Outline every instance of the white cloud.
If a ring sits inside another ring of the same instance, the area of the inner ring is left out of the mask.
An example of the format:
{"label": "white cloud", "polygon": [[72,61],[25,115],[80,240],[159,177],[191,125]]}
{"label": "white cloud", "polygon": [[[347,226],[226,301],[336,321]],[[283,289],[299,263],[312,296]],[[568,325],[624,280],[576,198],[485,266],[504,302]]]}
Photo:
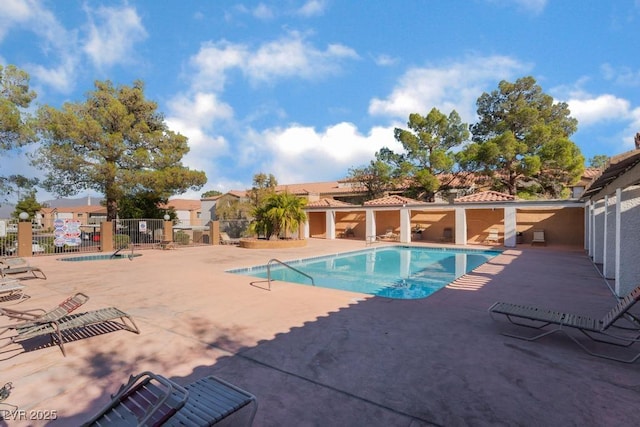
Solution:
{"label": "white cloud", "polygon": [[255,18],[262,20],[269,20],[273,18],[274,17],[274,13],[272,9],[263,3],[260,3],[257,7],[253,9],[252,13]]}
{"label": "white cloud", "polygon": [[5,34],[15,25],[19,25],[27,23],[39,9],[39,5],[33,1],[27,0],[4,0],[0,5],[0,41],[4,38]]}
{"label": "white cloud", "polygon": [[190,58],[190,64],[195,70],[193,77],[192,87],[197,90],[210,90],[219,91],[223,90],[226,82],[226,74],[229,69],[238,68],[244,64],[249,53],[246,46],[232,43],[224,40],[218,42],[207,42],[202,45],[198,53],[194,56]]}
{"label": "white cloud", "polygon": [[537,15],[543,12],[549,0],[486,0],[490,3],[505,6],[515,5],[518,8],[526,12],[530,12]]}
{"label": "white cloud", "polygon": [[[40,45],[44,54],[49,58],[54,58],[49,67],[37,64],[27,64],[24,68],[34,76],[39,84],[51,86],[55,91],[63,93],[70,93],[74,88],[78,63],[76,32],[66,30],[58,21],[51,11],[45,8],[42,2],[30,0],[6,0],[0,6],[0,40],[11,27],[18,26],[32,32],[40,38]],[[55,58],[59,58],[59,63],[55,64]]]}
{"label": "white cloud", "polygon": [[571,116],[577,119],[580,125],[588,126],[596,124],[603,121],[615,120],[619,120],[629,116],[630,102],[609,94],[596,96],[592,96],[582,93],[575,93],[573,97],[566,101],[571,112]]}
{"label": "white cloud", "polygon": [[134,49],[135,44],[146,39],[147,33],[135,9],[126,6],[121,8],[109,7],[99,7],[96,11],[86,8],[89,19],[87,39],[83,49],[97,67],[100,68],[117,64],[123,64],[130,63],[135,56]]}
{"label": "white cloud", "polygon": [[[39,83],[50,86],[56,91],[60,93],[67,94],[72,93],[75,88],[77,71],[79,60],[78,56],[68,55],[61,56],[61,63],[48,68],[41,65],[31,65],[31,73]],[[36,92],[41,93],[38,89]]]}
{"label": "white cloud", "polygon": [[297,14],[305,17],[318,16],[324,14],[327,5],[325,0],[308,0],[299,10],[298,8]]}
{"label": "white cloud", "polygon": [[263,131],[250,149],[253,154],[262,153],[265,157],[260,169],[274,174],[280,183],[313,182],[341,178],[345,176],[349,168],[368,164],[374,157],[374,153],[385,146],[397,151],[401,150],[399,143],[393,138],[393,127],[375,127],[365,136],[351,123],[342,122],[329,127],[322,132],[318,132],[314,128],[296,125],[284,129],[276,128]]}
{"label": "white cloud", "polygon": [[399,62],[398,58],[388,55],[384,54],[380,54],[376,56],[373,59],[376,64],[376,65],[383,66],[389,66],[394,65]]}
{"label": "white cloud", "polygon": [[386,99],[375,98],[370,101],[369,110],[370,115],[381,115],[405,120],[412,112],[426,113],[435,107],[445,114],[454,109],[459,113],[463,121],[472,122],[476,120],[475,106],[477,99],[483,92],[495,90],[499,81],[512,79],[529,70],[530,66],[508,57],[502,56],[476,57],[467,57],[462,61],[442,65],[410,69],[401,77],[396,87]]}
{"label": "white cloud", "polygon": [[198,53],[190,59],[190,64],[195,69],[193,81],[193,87],[199,90],[210,90],[219,91],[223,90],[227,80],[228,73],[235,69],[240,70],[253,84],[264,83],[271,84],[280,79],[287,78],[318,79],[339,71],[343,60],[358,59],[357,53],[351,48],[338,44],[329,45],[325,50],[321,50],[306,41],[300,33],[292,32],[277,40],[264,43],[253,50],[248,45],[232,43],[225,40],[204,43]]}
{"label": "white cloud", "polygon": [[258,50],[248,57],[242,71],[254,82],[272,82],[280,78],[298,77],[305,79],[316,79],[338,72],[340,68],[340,62],[344,59],[357,59],[358,55],[354,50],[343,45],[337,44],[330,45],[323,51],[306,42],[299,33],[291,33],[286,38],[263,44]]}
{"label": "white cloud", "polygon": [[615,82],[615,83],[627,86],[634,86],[632,87],[640,86],[640,71],[635,71],[628,67],[621,67],[615,68],[609,64],[603,64],[601,67],[601,71],[605,79]]}
{"label": "white cloud", "polygon": [[172,120],[188,121],[193,126],[209,128],[213,125],[214,121],[223,120],[230,120],[233,116],[233,110],[231,106],[225,103],[220,101],[215,93],[205,93],[199,92],[190,97],[180,93],[168,102],[168,106],[171,112]]}

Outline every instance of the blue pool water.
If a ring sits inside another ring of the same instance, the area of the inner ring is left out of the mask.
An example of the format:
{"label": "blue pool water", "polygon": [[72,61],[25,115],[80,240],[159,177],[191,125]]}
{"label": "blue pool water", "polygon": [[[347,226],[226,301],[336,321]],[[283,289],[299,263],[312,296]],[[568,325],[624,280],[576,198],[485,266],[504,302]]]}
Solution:
{"label": "blue pool water", "polygon": [[[461,276],[483,264],[501,252],[493,250],[476,250],[441,248],[429,248],[402,246],[390,246],[320,257],[285,262],[296,269],[301,271],[312,277],[316,286],[338,289],[398,299],[417,299],[426,297],[437,291]],[[271,279],[309,285],[313,284],[309,278],[297,272],[273,262],[271,266]],[[267,279],[267,265],[229,270],[227,272]]]}
{"label": "blue pool water", "polygon": [[105,254],[103,255],[93,255],[79,256],[63,258],[59,258],[56,260],[61,261],[76,262],[85,261],[106,260],[110,260],[129,259],[132,257],[138,257],[143,255],[141,254],[116,254],[115,256],[110,254]]}

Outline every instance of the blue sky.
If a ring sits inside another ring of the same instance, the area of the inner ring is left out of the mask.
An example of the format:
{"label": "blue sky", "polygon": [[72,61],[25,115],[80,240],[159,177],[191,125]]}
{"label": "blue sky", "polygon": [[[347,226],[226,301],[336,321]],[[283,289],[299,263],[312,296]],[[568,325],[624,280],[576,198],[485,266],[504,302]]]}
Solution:
{"label": "blue sky", "polygon": [[[31,74],[31,84],[38,94],[37,103],[60,107],[64,101],[83,102],[95,79],[130,85],[137,79],[145,81],[147,98],[156,101],[170,128],[187,136],[191,149],[183,163],[207,173],[208,183],[201,191],[185,194],[189,197],[211,190],[249,189],[254,173],[273,173],[281,184],[333,180],[346,177],[350,168],[367,164],[384,145],[400,152],[392,129],[405,126],[410,113],[427,114],[433,106],[447,114],[454,108],[468,124],[476,122],[476,99],[484,92],[495,90],[501,80],[513,81],[529,74],[557,101],[567,102],[580,127],[572,137],[588,160],[596,154],[615,155],[634,148],[633,137],[640,129],[640,0],[502,0],[362,1],[328,0],[199,1],[195,0],[77,1],[3,0],[0,6],[0,63],[17,65]],[[17,172],[38,176],[40,172],[30,170],[21,154],[4,155],[0,171],[4,175]]]}

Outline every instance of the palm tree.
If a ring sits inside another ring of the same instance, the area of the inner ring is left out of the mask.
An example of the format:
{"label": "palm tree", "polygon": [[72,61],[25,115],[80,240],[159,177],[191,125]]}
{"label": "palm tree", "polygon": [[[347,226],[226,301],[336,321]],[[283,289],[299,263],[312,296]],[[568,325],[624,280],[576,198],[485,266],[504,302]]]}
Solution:
{"label": "palm tree", "polygon": [[273,194],[268,197],[262,205],[254,209],[253,214],[254,219],[250,226],[250,231],[259,235],[264,235],[270,239],[277,239],[283,231],[285,235],[289,232],[294,233],[299,229],[300,224],[307,220],[306,215],[302,208],[306,205],[306,200],[285,192],[286,193]]}

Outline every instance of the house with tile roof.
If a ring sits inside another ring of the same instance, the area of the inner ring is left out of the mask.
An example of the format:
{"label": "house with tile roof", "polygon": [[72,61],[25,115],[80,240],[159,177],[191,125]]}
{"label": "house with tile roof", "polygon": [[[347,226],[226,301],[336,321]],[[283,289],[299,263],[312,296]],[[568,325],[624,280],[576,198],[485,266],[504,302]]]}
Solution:
{"label": "house with tile roof", "polygon": [[195,199],[175,199],[169,199],[166,205],[161,206],[161,209],[173,208],[173,209],[176,214],[177,220],[176,225],[187,226],[202,226],[207,223],[202,221],[202,204],[201,200]]}

